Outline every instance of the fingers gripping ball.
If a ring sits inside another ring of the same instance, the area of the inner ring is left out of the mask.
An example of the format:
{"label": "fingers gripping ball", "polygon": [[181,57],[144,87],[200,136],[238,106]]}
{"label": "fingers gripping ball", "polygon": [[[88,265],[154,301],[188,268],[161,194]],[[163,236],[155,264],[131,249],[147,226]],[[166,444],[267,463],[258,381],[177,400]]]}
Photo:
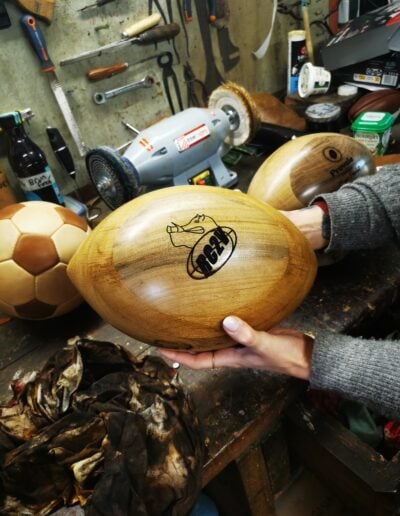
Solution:
{"label": "fingers gripping ball", "polygon": [[90,230],[85,220],[66,208],[48,202],[31,201],[11,205],[0,210],[0,310],[9,315],[25,319],[44,319],[59,316],[75,308],[83,300],[66,273],[67,265],[80,244],[86,237]]}

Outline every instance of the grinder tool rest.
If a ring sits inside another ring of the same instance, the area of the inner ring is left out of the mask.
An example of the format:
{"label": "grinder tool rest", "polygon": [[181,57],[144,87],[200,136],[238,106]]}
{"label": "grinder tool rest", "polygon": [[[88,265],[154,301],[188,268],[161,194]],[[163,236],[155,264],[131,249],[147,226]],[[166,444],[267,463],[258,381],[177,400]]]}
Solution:
{"label": "grinder tool rest", "polygon": [[135,139],[122,155],[116,150],[106,145],[92,149],[86,156],[86,164],[90,178],[101,197],[110,209],[115,209],[138,195],[142,186],[153,188],[180,185],[208,185],[229,187],[237,183],[237,174],[226,167],[221,158],[233,147],[244,144],[253,138],[259,126],[259,120],[255,106],[250,96],[245,89],[233,83],[227,83],[214,90],[210,96],[207,108],[190,108],[163,120],[139,133]]}

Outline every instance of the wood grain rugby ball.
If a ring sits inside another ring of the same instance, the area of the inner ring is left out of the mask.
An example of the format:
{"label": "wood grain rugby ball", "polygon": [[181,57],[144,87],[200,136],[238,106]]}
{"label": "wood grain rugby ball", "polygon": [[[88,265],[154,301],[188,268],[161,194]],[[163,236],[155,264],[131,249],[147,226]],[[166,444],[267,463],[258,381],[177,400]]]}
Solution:
{"label": "wood grain rugby ball", "polygon": [[104,219],[74,255],[68,267],[69,276],[88,303],[109,323],[123,332],[143,342],[158,346],[200,351],[221,348],[233,345],[221,327],[222,319],[229,314],[238,315],[258,329],[268,329],[290,314],[301,302],[313,284],[317,268],[315,255],[301,232],[278,211],[244,193],[208,186],[175,186],[147,193],[123,205]]}
{"label": "wood grain rugby ball", "polygon": [[286,143],[280,147],[267,158],[255,174],[249,186],[247,194],[268,203],[277,209],[284,210],[293,210],[305,207],[316,195],[334,191],[344,184],[362,176],[375,173],[376,169],[373,157],[369,149],[360,142],[349,136],[337,133],[317,133],[299,137]]}

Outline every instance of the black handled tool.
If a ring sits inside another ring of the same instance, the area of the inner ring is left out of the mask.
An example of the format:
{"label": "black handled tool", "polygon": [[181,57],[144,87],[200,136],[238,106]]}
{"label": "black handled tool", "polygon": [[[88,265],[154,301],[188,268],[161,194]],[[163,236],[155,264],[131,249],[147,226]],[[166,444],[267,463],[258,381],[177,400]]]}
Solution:
{"label": "black handled tool", "polygon": [[112,2],[116,0],[97,0],[95,3],[87,5],[82,8],[78,9],[78,11],[84,11],[84,10],[102,6]]}
{"label": "black handled tool", "polygon": [[3,0],[1,0],[0,3],[0,29],[5,29],[11,26],[11,21],[9,16],[5,5]]}
{"label": "black handled tool", "polygon": [[147,45],[164,41],[174,38],[180,31],[180,26],[176,23],[171,23],[171,24],[159,26],[149,30],[135,37],[118,41],[90,51],[84,52],[73,57],[60,62],[61,67],[62,66],[73,63],[89,58],[100,56],[105,53],[113,52],[121,48],[132,44]]}
{"label": "black handled tool", "polygon": [[75,165],[71,154],[62,136],[57,128],[48,127],[46,130],[52,148],[60,164],[70,177],[76,180],[76,174]]}

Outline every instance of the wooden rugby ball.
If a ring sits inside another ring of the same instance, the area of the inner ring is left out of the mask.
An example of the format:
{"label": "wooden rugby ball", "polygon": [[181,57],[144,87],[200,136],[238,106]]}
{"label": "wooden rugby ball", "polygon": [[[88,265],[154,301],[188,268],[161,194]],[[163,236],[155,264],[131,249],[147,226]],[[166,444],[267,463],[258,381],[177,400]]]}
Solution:
{"label": "wooden rugby ball", "polygon": [[317,133],[299,137],[286,143],[280,147],[267,158],[255,174],[249,186],[247,194],[268,203],[280,210],[293,210],[305,207],[316,195],[334,191],[344,184],[362,176],[375,173],[376,169],[373,157],[369,149],[360,142],[351,137],[338,133]]}
{"label": "wooden rugby ball", "polygon": [[317,268],[315,255],[301,232],[285,217],[275,209],[243,193],[218,187],[189,185],[165,188],[144,194],[118,208],[101,222],[74,255],[68,267],[69,277],[86,300],[106,321],[123,332],[143,342],[158,346],[200,351],[221,348],[233,345],[221,327],[222,319],[229,314],[238,315],[258,329],[268,329],[288,315],[298,306],[313,284]]}

